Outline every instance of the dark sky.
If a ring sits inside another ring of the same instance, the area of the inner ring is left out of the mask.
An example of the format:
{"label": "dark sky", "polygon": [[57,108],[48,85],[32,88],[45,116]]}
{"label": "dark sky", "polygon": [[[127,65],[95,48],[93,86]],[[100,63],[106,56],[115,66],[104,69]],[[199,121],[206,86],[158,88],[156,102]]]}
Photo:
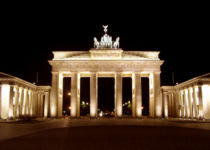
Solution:
{"label": "dark sky", "polygon": [[36,72],[39,72],[39,84],[51,84],[51,69],[47,61],[52,59],[52,51],[57,50],[88,50],[93,47],[93,36],[99,38],[103,35],[102,24],[109,24],[108,34],[115,38],[120,35],[120,45],[123,50],[156,50],[160,51],[160,58],[165,61],[162,67],[162,84],[172,84],[171,74],[174,72],[176,82],[181,82],[204,73],[210,72],[209,63],[209,18],[207,4],[189,3],[151,3],[147,4],[130,2],[129,1],[116,3],[104,1],[95,5],[89,2],[76,4],[66,4],[50,3],[46,4],[26,3],[21,4],[20,2],[6,5],[2,5],[3,9],[1,20],[1,48],[0,71],[16,76],[34,83],[36,76]]}

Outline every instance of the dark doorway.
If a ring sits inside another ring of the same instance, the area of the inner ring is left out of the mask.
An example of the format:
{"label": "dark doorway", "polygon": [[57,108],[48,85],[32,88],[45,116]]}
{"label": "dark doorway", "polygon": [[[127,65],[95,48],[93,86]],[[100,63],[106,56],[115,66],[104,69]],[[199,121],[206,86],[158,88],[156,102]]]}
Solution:
{"label": "dark doorway", "polygon": [[90,107],[90,78],[86,77],[82,77],[80,81],[80,116],[88,116],[90,111],[89,112],[90,108],[89,105]]}
{"label": "dark doorway", "polygon": [[71,78],[69,77],[64,77],[63,82],[63,113],[64,117],[66,115],[70,115],[70,105],[71,91],[70,86],[71,88]]}
{"label": "dark doorway", "polygon": [[101,109],[98,111],[102,111],[106,114],[114,114],[114,78],[98,78],[98,109]]}
{"label": "dark doorway", "polygon": [[123,81],[122,85],[123,87],[122,91],[123,107],[123,115],[128,116],[132,115],[132,79],[129,77],[125,77],[124,79],[123,77],[122,83]]}
{"label": "dark doorway", "polygon": [[142,108],[143,106],[142,115],[145,116],[149,116],[149,78],[145,77],[143,77],[141,78],[142,84]]}

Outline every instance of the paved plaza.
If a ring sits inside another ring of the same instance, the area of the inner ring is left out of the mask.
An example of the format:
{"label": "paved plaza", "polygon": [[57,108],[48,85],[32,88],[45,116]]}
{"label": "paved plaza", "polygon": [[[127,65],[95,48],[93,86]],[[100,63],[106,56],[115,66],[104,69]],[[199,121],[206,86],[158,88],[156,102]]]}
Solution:
{"label": "paved plaza", "polygon": [[33,120],[29,121],[0,121],[0,149],[51,149],[59,150],[60,149],[92,149],[90,150],[99,149],[141,149],[145,150],[152,149],[170,149],[174,150],[181,149],[209,149],[210,145],[210,121],[204,121],[172,119],[165,120],[159,119],[119,119],[111,118],[102,119],[75,119],[71,120],[67,119]]}

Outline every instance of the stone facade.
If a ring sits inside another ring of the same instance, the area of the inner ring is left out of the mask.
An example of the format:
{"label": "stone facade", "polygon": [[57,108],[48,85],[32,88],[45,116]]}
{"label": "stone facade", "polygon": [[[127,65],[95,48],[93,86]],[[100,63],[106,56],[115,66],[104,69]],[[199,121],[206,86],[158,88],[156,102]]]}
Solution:
{"label": "stone facade", "polygon": [[130,51],[124,51],[121,49],[92,49],[88,51],[57,51],[53,52],[54,56],[49,62],[52,67],[52,89],[50,101],[51,117],[62,117],[63,99],[63,77],[71,77],[71,117],[80,117],[80,77],[90,77],[90,117],[98,117],[97,110],[98,109],[97,82],[98,78],[103,77],[113,77],[115,80],[115,117],[122,117],[122,77],[130,77],[132,80],[132,117],[142,117],[142,110],[141,77],[149,77],[149,89],[150,93],[149,102],[149,107],[150,117],[162,117],[162,95],[160,85],[160,67],[163,63],[163,61],[159,59],[159,52]]}

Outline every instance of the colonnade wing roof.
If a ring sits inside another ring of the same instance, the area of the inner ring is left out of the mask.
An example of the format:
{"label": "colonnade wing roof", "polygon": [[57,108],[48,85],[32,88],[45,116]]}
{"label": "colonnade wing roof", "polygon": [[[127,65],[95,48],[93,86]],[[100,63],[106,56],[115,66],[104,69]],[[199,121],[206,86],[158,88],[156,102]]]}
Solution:
{"label": "colonnade wing roof", "polygon": [[20,79],[18,78],[13,76],[2,72],[0,72],[0,78],[5,78],[16,79]]}

